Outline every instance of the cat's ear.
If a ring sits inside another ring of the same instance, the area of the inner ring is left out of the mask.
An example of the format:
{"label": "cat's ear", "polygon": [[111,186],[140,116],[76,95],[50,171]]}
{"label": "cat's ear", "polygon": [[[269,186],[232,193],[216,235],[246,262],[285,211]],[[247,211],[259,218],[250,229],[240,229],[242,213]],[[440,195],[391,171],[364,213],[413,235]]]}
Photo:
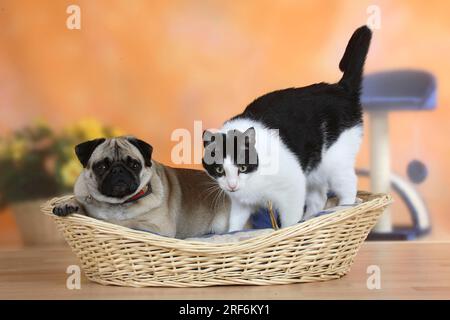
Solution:
{"label": "cat's ear", "polygon": [[86,167],[91,156],[95,149],[107,139],[104,138],[100,138],[98,139],[90,140],[76,145],[75,150],[76,155],[83,167],[86,168]]}
{"label": "cat's ear", "polygon": [[215,141],[215,137],[213,132],[206,130],[204,130],[203,135],[203,143],[204,147],[208,146],[211,143]]}
{"label": "cat's ear", "polygon": [[254,127],[250,127],[244,132],[245,140],[246,145],[254,145],[256,141],[256,132]]}

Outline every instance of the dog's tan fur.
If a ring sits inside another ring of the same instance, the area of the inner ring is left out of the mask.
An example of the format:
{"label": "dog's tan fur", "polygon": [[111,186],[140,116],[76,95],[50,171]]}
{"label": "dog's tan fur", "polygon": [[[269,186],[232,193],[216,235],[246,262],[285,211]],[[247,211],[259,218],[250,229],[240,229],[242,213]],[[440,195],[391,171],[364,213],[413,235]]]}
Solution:
{"label": "dog's tan fur", "polygon": [[[95,149],[88,164],[79,177],[75,185],[75,197],[86,215],[130,228],[153,232],[161,235],[180,238],[193,237],[211,233],[222,233],[227,232],[230,208],[230,200],[207,174],[199,170],[172,168],[152,160],[152,167],[144,166],[144,159],[137,149],[124,138],[108,139]],[[91,168],[92,163],[106,156],[115,157],[126,156],[128,153],[135,158],[139,158],[143,166],[140,176],[140,186],[137,192],[150,183],[151,193],[135,201],[126,203],[126,199],[118,199],[105,197],[100,193]],[[71,204],[77,206],[76,202]]]}

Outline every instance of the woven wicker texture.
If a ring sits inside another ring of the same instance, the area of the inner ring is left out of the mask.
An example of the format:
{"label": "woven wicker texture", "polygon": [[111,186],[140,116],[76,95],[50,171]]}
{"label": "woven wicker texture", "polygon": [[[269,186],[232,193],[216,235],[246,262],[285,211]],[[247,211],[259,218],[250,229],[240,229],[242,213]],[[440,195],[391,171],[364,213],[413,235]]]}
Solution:
{"label": "woven wicker texture", "polygon": [[72,249],[81,261],[84,272],[90,280],[106,285],[113,285],[139,287],[151,286],[194,287],[222,285],[265,285],[320,281],[339,278],[347,273],[359,248],[383,211],[391,202],[391,196],[381,194],[377,195],[361,192],[357,195],[364,202],[356,206],[312,219],[302,223],[236,243],[223,244],[189,241],[159,236],[154,234],[134,230],[81,215],[76,214],[61,218],[52,214],[52,208],[57,203],[71,198],[71,196],[52,199],[42,206],[42,211],[52,216]]}

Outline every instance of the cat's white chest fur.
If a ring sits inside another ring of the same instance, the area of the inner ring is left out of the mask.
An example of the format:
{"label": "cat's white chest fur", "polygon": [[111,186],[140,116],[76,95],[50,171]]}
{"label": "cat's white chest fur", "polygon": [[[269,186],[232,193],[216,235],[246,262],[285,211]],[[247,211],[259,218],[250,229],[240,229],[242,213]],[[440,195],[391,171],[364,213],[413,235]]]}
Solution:
{"label": "cat's white chest fur", "polygon": [[259,164],[257,171],[247,174],[239,174],[235,164],[228,157],[224,161],[225,176],[218,179],[219,184],[225,191],[228,177],[232,180],[231,184],[239,186],[235,192],[227,192],[232,200],[232,210],[230,220],[230,231],[240,230],[256,207],[266,206],[269,200],[280,213],[281,226],[285,227],[294,224],[303,219],[305,203],[307,208],[304,218],[308,218],[324,208],[328,190],[334,191],[340,199],[340,204],[353,204],[356,196],[356,176],[354,172],[354,163],[362,138],[362,126],[356,126],[342,132],[336,142],[322,152],[322,158],[318,166],[308,174],[304,173],[298,159],[286,146],[281,140],[276,130],[269,130],[256,121],[245,119],[228,121],[221,130],[224,133],[236,129],[243,132],[254,126],[256,133],[256,149],[258,154]]}
{"label": "cat's white chest fur", "polygon": [[[220,131],[224,133],[236,129],[240,131],[244,131],[251,127],[255,128],[256,136],[256,142],[255,146],[258,156],[258,169],[253,173],[234,175],[231,179],[237,179],[238,190],[233,192],[227,192],[232,200],[232,209],[230,221],[230,231],[240,230],[256,207],[266,206],[269,200],[281,212],[280,219],[283,226],[295,224],[302,218],[305,198],[306,179],[296,157],[281,141],[277,131],[268,129],[263,126],[258,122],[246,119],[240,119],[227,122]],[[227,157],[224,161],[225,172],[237,172],[236,165]],[[218,179],[219,184],[225,191],[229,174]]]}

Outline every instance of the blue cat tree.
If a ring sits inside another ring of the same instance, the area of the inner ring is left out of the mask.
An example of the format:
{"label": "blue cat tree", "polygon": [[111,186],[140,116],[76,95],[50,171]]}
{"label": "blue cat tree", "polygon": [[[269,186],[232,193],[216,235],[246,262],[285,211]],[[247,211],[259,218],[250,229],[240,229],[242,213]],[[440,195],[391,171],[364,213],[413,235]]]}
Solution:
{"label": "blue cat tree", "polygon": [[[358,175],[371,177],[371,192],[389,193],[394,190],[406,205],[411,216],[412,225],[406,226],[393,226],[390,210],[386,210],[369,236],[369,240],[409,240],[414,239],[429,232],[431,228],[429,214],[424,201],[413,185],[423,182],[427,175],[427,168],[423,163],[417,160],[411,161],[407,169],[408,181],[391,171],[390,162],[390,145],[388,116],[390,112],[406,110],[415,111],[434,110],[436,106],[436,81],[433,75],[427,72],[418,70],[394,70],[366,75],[363,81],[363,89],[361,100],[364,110],[369,114],[370,142],[370,169],[357,169]],[[253,228],[271,228],[271,223],[267,209],[263,208],[250,218]]]}
{"label": "blue cat tree", "polygon": [[[370,170],[357,170],[360,175],[370,176],[372,192],[390,193],[391,189],[396,192],[408,207],[412,220],[412,226],[393,226],[391,216],[392,212],[387,209],[370,235],[368,239],[389,240],[402,240],[413,239],[428,232],[431,228],[428,210],[422,198],[413,185],[391,171],[390,162],[390,147],[388,114],[393,111],[412,110],[418,111],[429,110],[434,110],[436,106],[436,81],[433,75],[427,72],[418,70],[394,70],[370,74],[364,77],[361,100],[364,110],[369,114],[370,140]],[[413,183],[419,183],[425,180],[427,172],[424,164],[417,160],[411,162],[408,168],[408,176]]]}

